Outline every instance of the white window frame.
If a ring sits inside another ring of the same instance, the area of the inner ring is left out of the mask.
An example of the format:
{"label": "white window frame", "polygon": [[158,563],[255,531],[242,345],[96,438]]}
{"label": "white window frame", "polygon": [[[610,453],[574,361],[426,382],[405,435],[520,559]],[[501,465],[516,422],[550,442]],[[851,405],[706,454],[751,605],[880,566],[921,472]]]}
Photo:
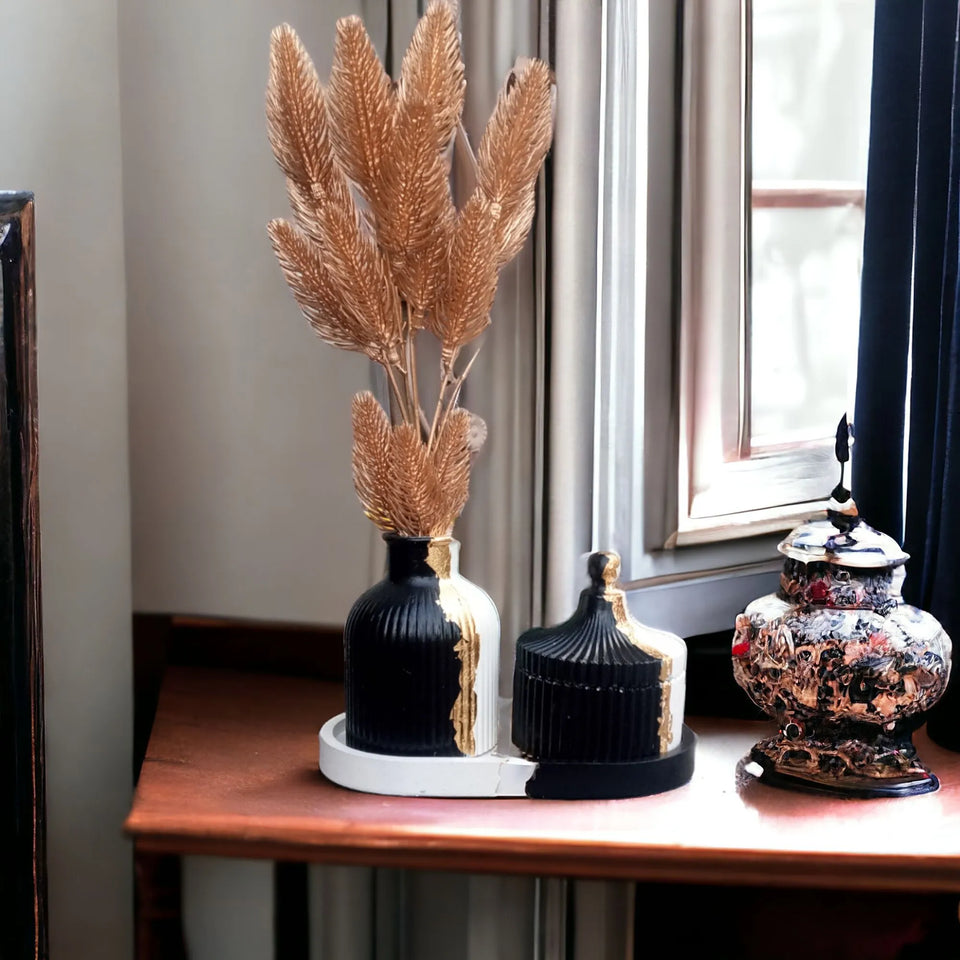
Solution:
{"label": "white window frame", "polygon": [[[626,587],[637,591],[638,613],[669,609],[674,627],[689,634],[718,629],[751,598],[772,588],[780,563],[775,547],[783,532],[823,507],[823,496],[837,480],[832,441],[804,451],[753,451],[752,459],[727,462],[725,445],[743,454],[748,399],[742,347],[749,328],[745,293],[748,287],[749,166],[742,161],[749,150],[741,135],[749,115],[745,66],[749,43],[750,0],[662,0],[638,5],[632,0],[605,0],[598,284],[594,502],[594,543],[615,545],[623,556]],[[755,203],[795,207],[863,204],[862,189],[854,183],[755,183]],[[755,509],[758,486],[788,485],[787,505]],[[683,47],[682,72],[678,70],[678,34]],[[738,214],[731,218],[729,197],[734,196]]]}
{"label": "white window frame", "polygon": [[750,226],[753,206],[804,208],[863,205],[863,186],[844,183],[753,183],[751,167],[750,79],[752,0],[697,1],[685,3],[683,30],[684,49],[680,267],[680,445],[677,524],[665,542],[670,547],[786,530],[822,508],[836,476],[832,437],[826,436],[795,447],[761,450],[751,447],[750,410]]}

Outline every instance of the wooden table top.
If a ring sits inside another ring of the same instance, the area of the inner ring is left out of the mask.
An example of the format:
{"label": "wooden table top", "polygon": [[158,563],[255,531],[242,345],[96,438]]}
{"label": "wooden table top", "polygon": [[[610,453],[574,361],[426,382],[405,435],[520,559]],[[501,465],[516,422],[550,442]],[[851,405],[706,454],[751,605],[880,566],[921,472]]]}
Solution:
{"label": "wooden table top", "polygon": [[737,762],[770,727],[766,724],[727,720],[690,720],[700,737],[694,780],[674,792],[640,799],[611,801],[460,800],[387,797],[357,793],[332,784],[317,770],[317,732],[322,723],[343,708],[339,685],[304,679],[196,668],[175,668],[167,674],[133,806],[125,825],[141,852],[194,853],[401,867],[670,881],[926,891],[960,891],[960,756],[936,747],[922,731],[915,737],[921,756],[942,779],[939,793],[905,799],[845,800],[777,790],[753,781],[737,782]]}

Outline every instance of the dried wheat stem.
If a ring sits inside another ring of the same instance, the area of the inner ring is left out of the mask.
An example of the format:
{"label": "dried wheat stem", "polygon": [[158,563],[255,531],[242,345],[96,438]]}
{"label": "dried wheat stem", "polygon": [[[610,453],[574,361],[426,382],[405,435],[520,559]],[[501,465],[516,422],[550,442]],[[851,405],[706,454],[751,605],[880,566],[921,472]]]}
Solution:
{"label": "dried wheat stem", "polygon": [[436,428],[442,408],[443,392],[446,381],[442,381],[440,387],[440,392],[428,433],[427,449],[429,453],[432,449],[436,434]]}
{"label": "dried wheat stem", "polygon": [[431,424],[422,408],[419,411],[419,417],[422,435],[425,437],[429,435]]}
{"label": "dried wheat stem", "polygon": [[401,320],[402,339],[402,348],[404,367],[402,384],[408,406],[412,397],[409,327],[407,303],[401,299],[402,321]]}
{"label": "dried wheat stem", "polygon": [[394,390],[388,379],[388,392],[386,410],[388,416],[388,420],[391,425],[396,422],[402,419],[399,410],[398,401]]}
{"label": "dried wheat stem", "polygon": [[453,373],[454,365],[461,349],[458,347],[453,350],[448,361],[441,361],[441,379],[437,404],[434,413],[428,438],[427,448],[429,452],[439,431],[441,416],[444,406],[444,401],[446,390],[454,381]]}
{"label": "dried wheat stem", "polygon": [[422,414],[420,404],[416,362],[416,349],[414,340],[417,328],[410,315],[408,306],[408,321],[407,334],[409,365],[411,373],[412,395],[414,418],[419,427]]}
{"label": "dried wheat stem", "polygon": [[392,366],[384,364],[384,368],[387,374],[401,417],[404,422],[409,422],[409,417],[403,394],[398,385]]}
{"label": "dried wheat stem", "polygon": [[462,372],[452,382],[452,390],[438,428],[438,432],[442,432],[445,427],[451,413],[456,408],[461,390],[464,382],[481,350],[481,346],[477,346],[473,354]]}
{"label": "dried wheat stem", "polygon": [[402,319],[403,357],[404,363],[402,384],[407,415],[405,419],[410,423],[419,426],[419,405],[416,388],[416,375],[415,356],[412,339],[412,330],[408,304],[401,300]]}

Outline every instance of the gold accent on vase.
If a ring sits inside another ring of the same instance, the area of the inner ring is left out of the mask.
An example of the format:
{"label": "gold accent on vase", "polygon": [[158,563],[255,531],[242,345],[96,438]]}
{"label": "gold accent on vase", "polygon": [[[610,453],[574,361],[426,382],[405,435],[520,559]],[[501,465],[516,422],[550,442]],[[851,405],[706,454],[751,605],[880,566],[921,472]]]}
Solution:
{"label": "gold accent on vase", "polygon": [[441,581],[449,580],[452,568],[451,545],[451,537],[441,538],[437,537],[430,540],[427,555],[427,564],[436,574]]}
{"label": "gold accent on vase", "polygon": [[625,592],[617,586],[620,572],[620,559],[617,553],[606,553],[607,562],[603,570],[604,590],[603,597],[610,602],[614,616],[616,628],[635,646],[644,652],[660,661],[660,672],[659,677],[661,686],[660,711],[658,727],[660,754],[668,752],[671,738],[672,719],[670,707],[671,678],[673,666],[672,658],[663,651],[644,643],[641,638],[641,625],[632,617],[627,608]]}
{"label": "gold accent on vase", "polygon": [[457,625],[462,636],[454,647],[461,664],[459,680],[460,692],[451,710],[450,718],[454,726],[456,746],[461,753],[471,757],[476,753],[475,734],[477,711],[476,680],[480,651],[480,636],[473,616],[466,604],[462,595],[451,578],[452,565],[451,538],[432,538],[428,548],[427,563],[437,575],[439,582],[439,603],[447,621]]}
{"label": "gold accent on vase", "polygon": [[671,735],[673,720],[670,705],[672,686],[672,680],[661,680],[661,714],[659,722],[660,754],[666,753],[670,746]]}

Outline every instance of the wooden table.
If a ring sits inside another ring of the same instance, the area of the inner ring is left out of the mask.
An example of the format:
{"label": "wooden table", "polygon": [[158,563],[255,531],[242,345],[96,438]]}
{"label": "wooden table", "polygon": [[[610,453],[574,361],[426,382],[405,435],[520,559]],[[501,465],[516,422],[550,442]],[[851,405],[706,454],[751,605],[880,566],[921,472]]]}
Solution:
{"label": "wooden table", "polygon": [[206,854],[399,867],[708,883],[960,892],[960,755],[939,749],[922,732],[915,738],[922,757],[942,779],[940,792],[916,798],[861,801],[825,798],[775,790],[737,775],[737,762],[768,728],[767,724],[719,720],[690,720],[700,737],[694,781],[671,793],[635,800],[606,801],[462,800],[383,797],[352,792],[328,782],[317,769],[317,729],[343,707],[339,685],[304,679],[199,668],[175,668],[168,671],[133,806],[125,826],[140,853]]}

